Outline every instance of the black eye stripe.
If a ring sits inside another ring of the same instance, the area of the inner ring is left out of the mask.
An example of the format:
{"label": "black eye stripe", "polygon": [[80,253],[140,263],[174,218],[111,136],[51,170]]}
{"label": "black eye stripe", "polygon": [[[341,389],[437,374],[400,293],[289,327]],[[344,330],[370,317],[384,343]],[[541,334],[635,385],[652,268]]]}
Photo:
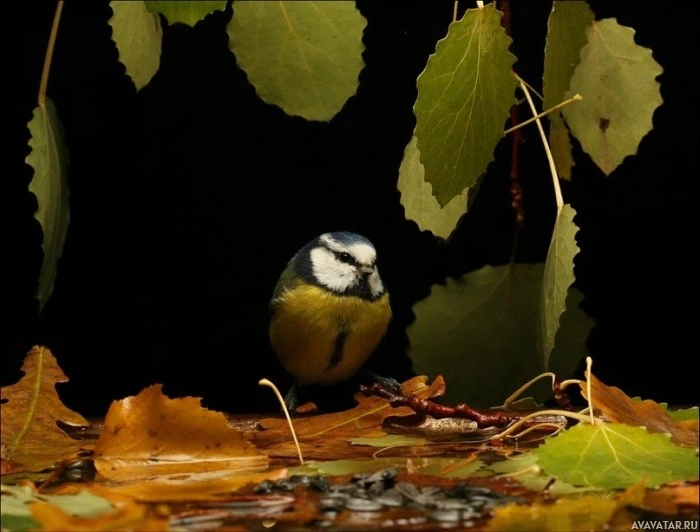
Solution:
{"label": "black eye stripe", "polygon": [[355,260],[352,256],[352,255],[346,252],[334,252],[336,258],[340,261],[348,264],[355,265],[357,264]]}

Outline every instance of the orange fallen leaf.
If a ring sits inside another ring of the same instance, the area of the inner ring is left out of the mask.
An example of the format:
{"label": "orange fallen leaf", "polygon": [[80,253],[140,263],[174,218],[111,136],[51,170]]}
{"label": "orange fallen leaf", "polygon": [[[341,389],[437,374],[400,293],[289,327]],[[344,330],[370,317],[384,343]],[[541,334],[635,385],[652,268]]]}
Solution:
{"label": "orange fallen leaf", "polygon": [[[297,435],[301,439],[311,439],[331,434],[335,438],[340,437],[344,433],[354,437],[361,436],[381,436],[386,434],[382,429],[382,422],[389,416],[407,416],[415,413],[408,407],[393,408],[386,399],[374,396],[365,396],[358,392],[354,397],[359,404],[352,409],[341,412],[317,415],[293,419],[294,425]],[[438,376],[430,385],[426,385],[428,378],[424,376],[416,376],[402,384],[402,394],[414,394],[422,398],[428,398],[443,395],[445,390],[445,384],[442,376]],[[260,421],[260,425],[263,429],[288,431],[286,420],[274,418],[267,418]]]}
{"label": "orange fallen leaf", "polygon": [[[352,446],[347,440],[354,437],[370,437],[387,435],[382,428],[383,421],[390,416],[407,416],[415,413],[408,407],[392,408],[388,400],[373,396],[367,397],[359,393],[354,396],[358,404],[355,408],[346,411],[327,414],[311,415],[293,418],[303,456],[307,459],[323,460],[332,459],[371,457],[377,452],[377,448]],[[266,418],[259,421],[258,426],[266,430],[246,431],[246,436],[268,455],[276,457],[293,458],[297,456],[297,451],[289,431],[286,420],[281,418]],[[426,376],[417,376],[403,383],[401,391],[405,394],[412,393],[423,398],[435,397],[444,394],[445,388],[444,379],[440,375],[428,386]],[[430,448],[423,446],[419,448],[393,448],[391,455],[413,454],[420,451],[421,455],[436,455],[442,451],[436,447]]]}
{"label": "orange fallen leaf", "polygon": [[643,504],[643,508],[654,511],[670,515],[677,515],[684,510],[690,510],[697,515],[700,504],[700,487],[696,481],[695,483],[674,483],[663,486],[655,490],[647,490]]}
{"label": "orange fallen leaf", "polygon": [[171,399],[161,394],[162,385],[156,384],[145,389],[137,395],[113,402],[108,411],[100,437],[95,445],[94,454],[96,468],[101,475],[111,480],[121,481],[140,479],[162,475],[199,473],[221,470],[235,471],[264,469],[268,462],[267,456],[261,453],[235,429],[229,426],[223,413],[212,411],[201,406],[201,399],[192,397]]}
{"label": "orange fallen leaf", "polygon": [[559,498],[553,502],[537,503],[528,506],[515,504],[511,504],[493,509],[493,516],[488,522],[485,530],[501,532],[531,530],[546,532],[604,530],[614,523],[616,529],[630,529],[632,517],[627,514],[627,507],[640,505],[645,493],[644,483],[637,483],[613,498],[606,494],[594,495],[585,495],[573,498]]}
{"label": "orange fallen leaf", "polygon": [[[636,401],[625,394],[620,388],[606,385],[590,373],[588,377],[590,382],[593,406],[600,411],[611,422],[644,427],[650,432],[669,433],[673,442],[682,445],[697,447],[699,435],[699,423],[697,419],[677,421],[670,417],[664,409],[657,403],[651,400]],[[582,390],[582,395],[587,399],[587,384],[583,381],[580,385]]]}
{"label": "orange fallen leaf", "polygon": [[36,345],[28,353],[21,368],[25,375],[14,385],[2,387],[0,397],[3,402],[0,406],[0,414],[2,418],[1,433],[3,458],[11,460],[14,470],[35,471],[40,470],[78,451],[84,445],[79,441],[72,438],[57,426],[57,420],[71,425],[86,426],[90,423],[79,414],[66,407],[61,401],[57,393],[55,384],[69,381],[49,349]]}

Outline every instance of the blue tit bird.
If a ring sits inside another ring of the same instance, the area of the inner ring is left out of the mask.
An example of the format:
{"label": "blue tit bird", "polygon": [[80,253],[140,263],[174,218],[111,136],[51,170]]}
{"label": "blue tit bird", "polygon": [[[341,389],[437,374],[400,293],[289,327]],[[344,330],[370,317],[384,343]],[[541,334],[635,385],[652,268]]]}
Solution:
{"label": "blue tit bird", "polygon": [[376,263],[377,254],[374,246],[366,237],[350,232],[331,232],[320,235],[306,244],[291,258],[276,285],[270,304],[271,315],[269,333],[271,345],[279,361],[295,382],[284,400],[292,411],[297,403],[297,388],[309,385],[332,385],[348,379],[355,375],[378,345],[386,332],[392,315],[388,294],[381,280]]}

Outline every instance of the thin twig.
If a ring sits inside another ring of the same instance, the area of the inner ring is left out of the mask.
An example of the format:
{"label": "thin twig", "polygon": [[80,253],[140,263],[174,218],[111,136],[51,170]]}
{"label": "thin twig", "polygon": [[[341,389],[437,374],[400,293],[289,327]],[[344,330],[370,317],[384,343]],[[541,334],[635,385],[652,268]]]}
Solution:
{"label": "thin twig", "polygon": [[46,94],[47,90],[49,73],[55,45],[56,38],[60,19],[63,7],[63,0],[59,0],[56,9],[55,13],[44,62],[38,96],[38,105],[44,109],[46,106]]}
{"label": "thin twig", "polygon": [[558,214],[563,207],[564,204],[559,179],[549,145],[540,120],[537,116],[537,111],[532,100],[529,90],[521,78],[513,71],[513,75],[519,80],[520,87],[528,101],[530,108],[535,119],[546,154],[548,160],[554,188],[557,211]]}
{"label": "thin twig", "polygon": [[591,378],[592,358],[588,355],[586,358],[586,364],[587,368],[586,373],[587,380],[586,384],[587,390],[587,398],[589,406],[589,411],[591,422],[591,424],[594,424],[594,410],[592,398],[591,382]]}
{"label": "thin twig", "polygon": [[504,135],[511,133],[549,114],[576,101],[580,101],[584,98],[579,94],[575,94],[573,97],[558,104],[520,123],[515,126],[508,129],[504,131]]}

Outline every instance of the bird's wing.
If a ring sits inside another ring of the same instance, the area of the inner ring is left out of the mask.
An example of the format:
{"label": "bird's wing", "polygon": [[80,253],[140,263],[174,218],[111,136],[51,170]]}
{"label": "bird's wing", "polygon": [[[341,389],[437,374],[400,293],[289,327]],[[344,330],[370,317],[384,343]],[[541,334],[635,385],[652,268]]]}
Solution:
{"label": "bird's wing", "polygon": [[274,289],[272,298],[269,305],[270,312],[271,316],[275,311],[280,300],[285,291],[292,289],[299,283],[299,276],[295,273],[292,262],[290,262],[280,276]]}

